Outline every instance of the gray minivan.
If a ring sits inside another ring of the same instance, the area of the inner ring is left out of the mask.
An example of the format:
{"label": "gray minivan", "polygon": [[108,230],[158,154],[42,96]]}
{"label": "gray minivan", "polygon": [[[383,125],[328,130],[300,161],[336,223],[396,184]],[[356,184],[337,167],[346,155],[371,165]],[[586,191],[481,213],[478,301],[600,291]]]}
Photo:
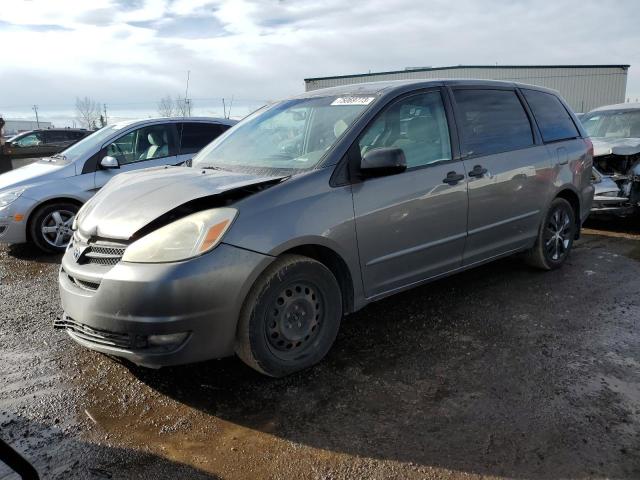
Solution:
{"label": "gray minivan", "polygon": [[592,205],[592,145],[572,112],[555,91],[527,85],[492,81],[430,81],[369,83],[312,91],[256,111],[199,153],[190,165],[120,174],[81,209],[75,222],[73,240],[63,258],[59,280],[64,316],[54,324],[84,346],[149,367],[181,364],[236,354],[247,364],[266,375],[282,376],[320,362],[335,340],[342,317],[388,295],[518,252],[525,252],[532,265],[549,270],[562,266]]}

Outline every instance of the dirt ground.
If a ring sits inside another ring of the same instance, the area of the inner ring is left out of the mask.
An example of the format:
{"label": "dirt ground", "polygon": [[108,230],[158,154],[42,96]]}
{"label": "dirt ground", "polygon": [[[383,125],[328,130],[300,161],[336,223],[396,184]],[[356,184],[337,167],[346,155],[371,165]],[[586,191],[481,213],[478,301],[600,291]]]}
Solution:
{"label": "dirt ground", "polygon": [[[337,342],[327,359],[318,367],[285,379],[273,380],[258,375],[235,358],[155,371],[136,368],[79,347],[62,332],[52,330],[52,319],[61,314],[56,289],[57,257],[41,256],[31,247],[0,248],[0,437],[14,445],[36,465],[43,478],[131,478],[316,479],[535,478],[640,478],[640,227],[618,221],[591,223],[563,269],[545,274],[531,269],[515,256],[381,301],[344,320]],[[0,480],[8,474],[0,465]]]}

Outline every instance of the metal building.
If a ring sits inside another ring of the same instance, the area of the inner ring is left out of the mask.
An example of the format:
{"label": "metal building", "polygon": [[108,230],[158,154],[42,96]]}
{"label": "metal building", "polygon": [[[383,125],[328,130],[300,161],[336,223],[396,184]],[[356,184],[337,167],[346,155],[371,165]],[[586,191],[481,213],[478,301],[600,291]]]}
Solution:
{"label": "metal building", "polygon": [[305,87],[306,91],[335,86],[357,83],[387,80],[393,80],[470,78],[514,81],[546,87],[559,91],[576,112],[585,112],[600,106],[625,102],[628,65],[512,65],[510,66],[457,66],[430,68],[408,68],[404,70],[329,77],[305,78]]}
{"label": "metal building", "polygon": [[52,128],[53,126],[52,122],[39,121],[39,122],[28,120],[14,120],[5,118],[6,123],[4,127],[4,132],[7,137],[14,135],[18,133],[30,130],[39,129],[43,129]]}

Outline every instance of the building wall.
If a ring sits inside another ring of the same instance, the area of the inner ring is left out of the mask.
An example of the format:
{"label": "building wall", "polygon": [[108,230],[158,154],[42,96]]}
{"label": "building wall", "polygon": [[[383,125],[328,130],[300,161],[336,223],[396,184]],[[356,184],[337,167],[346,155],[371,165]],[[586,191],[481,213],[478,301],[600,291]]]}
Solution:
{"label": "building wall", "polygon": [[5,119],[4,132],[6,136],[10,136],[24,131],[33,130],[38,128],[43,129],[52,128],[53,126],[51,122],[47,122],[39,121],[39,128],[37,121],[21,120],[15,120]]}
{"label": "building wall", "polygon": [[449,67],[426,69],[419,69],[369,74],[305,79],[305,87],[307,91],[316,89],[357,83],[392,80],[401,80],[470,78],[514,81],[547,87],[559,91],[576,112],[585,112],[600,106],[625,102],[628,66],[624,65],[605,66],[517,66]]}

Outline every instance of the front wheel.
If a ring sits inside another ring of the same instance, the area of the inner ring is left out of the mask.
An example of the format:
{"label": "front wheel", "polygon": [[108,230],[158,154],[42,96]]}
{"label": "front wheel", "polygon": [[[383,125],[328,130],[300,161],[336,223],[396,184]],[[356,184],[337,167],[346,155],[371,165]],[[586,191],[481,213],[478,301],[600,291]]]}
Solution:
{"label": "front wheel", "polygon": [[551,204],[541,225],[536,242],[534,246],[529,253],[528,258],[528,262],[533,266],[546,270],[552,270],[560,267],[566,260],[571,250],[575,236],[577,227],[574,210],[567,200],[560,198],[555,198]]}
{"label": "front wheel", "polygon": [[73,221],[79,209],[77,205],[65,202],[60,202],[46,205],[38,209],[33,215],[30,225],[30,230],[31,238],[35,244],[39,249],[49,253],[64,253],[72,235],[72,227]]}
{"label": "front wheel", "polygon": [[281,377],[309,367],[319,362],[329,351],[337,335],[342,315],[342,296],[337,280],[329,269],[318,261],[299,255],[286,255],[273,262],[256,282],[246,300],[240,316],[236,344],[236,354],[249,366],[264,374],[275,377]]}

